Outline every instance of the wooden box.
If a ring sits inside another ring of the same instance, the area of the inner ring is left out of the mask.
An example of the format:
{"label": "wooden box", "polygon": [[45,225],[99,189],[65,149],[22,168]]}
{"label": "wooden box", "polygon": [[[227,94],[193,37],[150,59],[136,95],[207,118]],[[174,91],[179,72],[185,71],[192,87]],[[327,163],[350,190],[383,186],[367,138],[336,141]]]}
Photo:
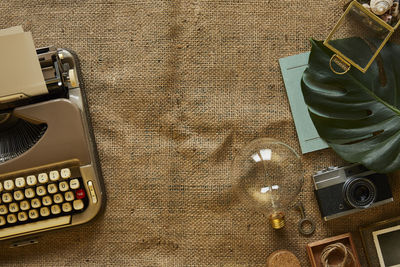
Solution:
{"label": "wooden box", "polygon": [[[320,257],[322,252],[324,248],[328,245],[339,242],[345,245],[350,248],[354,256],[356,263],[352,267],[361,267],[357,254],[357,253],[352,237],[350,233],[344,234],[328,238],[307,244],[306,249],[307,247],[307,253],[309,257],[312,267],[323,267],[322,262],[321,264]],[[329,262],[332,264],[339,264],[342,258],[340,254],[337,254],[338,258],[336,263],[334,260]],[[332,254],[333,258],[336,254]]]}

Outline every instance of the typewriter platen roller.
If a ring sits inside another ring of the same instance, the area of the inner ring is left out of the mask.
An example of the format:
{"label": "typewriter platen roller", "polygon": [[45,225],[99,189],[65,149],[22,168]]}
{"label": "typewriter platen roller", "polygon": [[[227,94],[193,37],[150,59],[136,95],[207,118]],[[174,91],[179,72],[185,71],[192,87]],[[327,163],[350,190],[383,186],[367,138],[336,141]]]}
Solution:
{"label": "typewriter platen roller", "polygon": [[25,97],[11,96],[0,97],[0,240],[34,234],[45,231],[77,225],[90,221],[100,212],[105,199],[101,173],[93,134],[89,125],[85,96],[80,87],[76,62],[74,56],[66,50],[47,47],[36,50],[48,90],[48,94]]}

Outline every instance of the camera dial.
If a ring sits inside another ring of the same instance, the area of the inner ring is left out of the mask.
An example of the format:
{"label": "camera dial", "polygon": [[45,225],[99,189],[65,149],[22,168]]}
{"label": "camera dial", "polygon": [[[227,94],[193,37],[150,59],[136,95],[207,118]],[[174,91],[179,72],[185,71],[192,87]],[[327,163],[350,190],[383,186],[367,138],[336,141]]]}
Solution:
{"label": "camera dial", "polygon": [[368,207],[375,202],[376,198],[376,188],[374,184],[369,180],[365,178],[349,178],[343,186],[343,190],[344,198],[349,205],[355,208],[363,209]]}

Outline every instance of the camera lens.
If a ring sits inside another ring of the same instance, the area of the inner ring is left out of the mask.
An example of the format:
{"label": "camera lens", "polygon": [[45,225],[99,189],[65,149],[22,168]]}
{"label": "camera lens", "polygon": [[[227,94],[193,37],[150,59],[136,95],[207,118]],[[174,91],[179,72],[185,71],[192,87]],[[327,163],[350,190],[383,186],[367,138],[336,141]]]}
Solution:
{"label": "camera lens", "polygon": [[370,180],[363,178],[349,178],[345,183],[343,187],[344,195],[345,199],[349,205],[355,208],[368,208],[371,204],[375,202],[376,196],[376,189],[374,184]]}

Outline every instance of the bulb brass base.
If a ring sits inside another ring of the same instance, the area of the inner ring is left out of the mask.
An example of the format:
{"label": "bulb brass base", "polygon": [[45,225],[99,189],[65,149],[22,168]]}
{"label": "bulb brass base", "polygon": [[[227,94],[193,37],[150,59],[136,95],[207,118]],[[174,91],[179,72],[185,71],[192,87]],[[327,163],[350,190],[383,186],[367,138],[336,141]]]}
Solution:
{"label": "bulb brass base", "polygon": [[274,213],[269,216],[269,220],[272,227],[274,229],[279,230],[277,229],[282,229],[285,225],[285,217],[283,213],[281,212],[277,212],[279,213]]}

